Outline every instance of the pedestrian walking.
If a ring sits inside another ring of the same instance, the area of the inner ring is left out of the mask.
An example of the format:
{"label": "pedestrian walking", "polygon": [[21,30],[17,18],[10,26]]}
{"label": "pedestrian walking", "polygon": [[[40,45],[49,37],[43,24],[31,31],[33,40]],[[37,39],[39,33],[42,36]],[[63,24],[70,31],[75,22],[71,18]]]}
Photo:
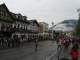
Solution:
{"label": "pedestrian walking", "polygon": [[78,49],[78,45],[76,43],[75,46],[74,44],[70,53],[72,60],[78,60],[79,54]]}
{"label": "pedestrian walking", "polygon": [[38,40],[39,39],[35,38],[35,52],[37,52],[38,44]]}
{"label": "pedestrian walking", "polygon": [[58,40],[58,49],[62,49],[61,48],[65,42],[64,37],[62,36],[60,36]]}
{"label": "pedestrian walking", "polygon": [[62,45],[62,38],[59,38],[57,42],[58,46],[57,50],[58,54],[57,58],[58,56],[58,60],[59,60],[59,58],[62,48],[61,49]]}
{"label": "pedestrian walking", "polygon": [[66,40],[64,44],[64,48],[66,48],[66,50],[69,46],[69,42],[66,38]]}

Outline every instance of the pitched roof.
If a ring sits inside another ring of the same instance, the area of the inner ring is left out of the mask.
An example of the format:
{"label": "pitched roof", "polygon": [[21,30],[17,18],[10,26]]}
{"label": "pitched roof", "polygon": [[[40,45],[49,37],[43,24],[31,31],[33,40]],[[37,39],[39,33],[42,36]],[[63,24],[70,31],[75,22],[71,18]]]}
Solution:
{"label": "pitched roof", "polygon": [[10,12],[16,21],[22,22],[29,23],[26,18],[26,20],[23,20],[16,17],[16,15],[19,15],[23,17],[26,17],[21,15],[21,14],[18,14]]}
{"label": "pitched roof", "polygon": [[1,7],[5,8],[8,13],[13,20],[14,20],[13,16],[12,15],[7,7],[5,3],[1,4],[0,7]]}
{"label": "pitched roof", "polygon": [[39,24],[36,19],[32,19],[34,20],[28,20],[29,23],[36,23],[39,27]]}

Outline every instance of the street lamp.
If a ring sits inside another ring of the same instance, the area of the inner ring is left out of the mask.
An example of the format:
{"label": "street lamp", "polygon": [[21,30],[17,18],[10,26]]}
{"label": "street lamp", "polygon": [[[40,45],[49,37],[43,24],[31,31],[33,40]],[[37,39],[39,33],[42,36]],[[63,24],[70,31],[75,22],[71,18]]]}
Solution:
{"label": "street lamp", "polygon": [[53,30],[54,22],[52,22],[52,40],[53,38]]}

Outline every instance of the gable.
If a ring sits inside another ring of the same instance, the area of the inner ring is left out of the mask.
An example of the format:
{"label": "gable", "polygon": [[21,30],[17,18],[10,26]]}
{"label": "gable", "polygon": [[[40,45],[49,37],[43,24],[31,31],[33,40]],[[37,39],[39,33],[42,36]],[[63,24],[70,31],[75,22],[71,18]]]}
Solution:
{"label": "gable", "polygon": [[5,4],[1,4],[3,5],[0,5],[0,20],[10,22],[14,21],[13,20],[13,18],[12,18],[10,13],[8,9]]}
{"label": "gable", "polygon": [[28,21],[30,25],[36,26],[39,27],[39,25],[37,21],[35,20],[30,20]]}

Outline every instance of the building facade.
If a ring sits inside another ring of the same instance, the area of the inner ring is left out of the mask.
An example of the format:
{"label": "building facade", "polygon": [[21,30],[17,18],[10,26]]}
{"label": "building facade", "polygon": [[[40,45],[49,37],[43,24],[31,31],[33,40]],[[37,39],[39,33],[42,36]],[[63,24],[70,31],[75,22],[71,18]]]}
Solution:
{"label": "building facade", "polygon": [[[2,34],[6,32],[8,36],[9,33],[9,36],[11,32],[14,32],[14,29],[12,27],[12,23],[14,22],[14,18],[13,18],[5,4],[1,4],[3,5],[0,5],[0,31]],[[6,35],[5,33],[4,35]]]}
{"label": "building facade", "polygon": [[34,33],[39,33],[39,25],[37,21],[38,20],[28,20],[29,23],[27,28],[29,32]]}
{"label": "building facade", "polygon": [[39,29],[41,33],[46,32],[48,32],[49,26],[47,23],[43,22],[39,22],[40,28]]}
{"label": "building facade", "polygon": [[39,28],[38,29],[39,25],[37,21],[37,20],[32,19],[34,20],[28,20],[26,16],[24,16],[21,14],[20,13],[18,14],[10,12],[8,8],[7,8],[5,4],[1,4],[0,7],[0,31],[3,32],[1,31],[8,32],[6,31],[11,32],[13,32],[15,34],[25,34],[34,33],[38,33],[39,31],[38,32]]}
{"label": "building facade", "polygon": [[28,31],[27,32],[27,27],[29,23],[27,20],[27,17],[20,14],[18,14],[12,13],[12,14],[15,19],[15,20],[12,25],[13,29],[14,27],[16,32],[14,33],[21,33],[19,34],[23,33],[27,33]]}

